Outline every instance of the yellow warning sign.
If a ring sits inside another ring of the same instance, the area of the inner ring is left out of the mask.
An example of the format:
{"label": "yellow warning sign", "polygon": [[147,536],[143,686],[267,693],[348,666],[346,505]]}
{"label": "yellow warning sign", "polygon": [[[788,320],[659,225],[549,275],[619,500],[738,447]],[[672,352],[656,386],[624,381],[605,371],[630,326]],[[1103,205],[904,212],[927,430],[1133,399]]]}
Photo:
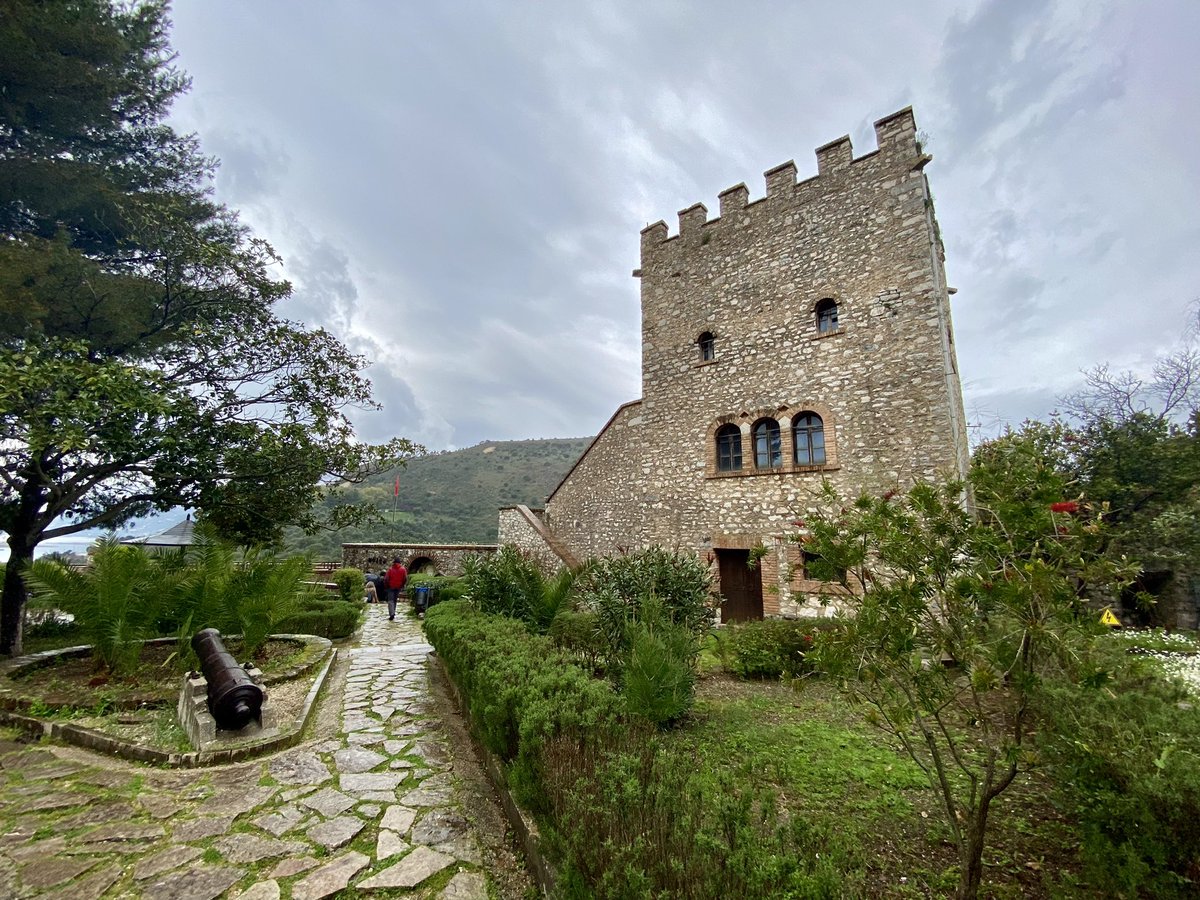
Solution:
{"label": "yellow warning sign", "polygon": [[1121,626],[1120,622],[1110,609],[1106,608],[1103,612],[1100,619],[1101,623],[1110,626]]}

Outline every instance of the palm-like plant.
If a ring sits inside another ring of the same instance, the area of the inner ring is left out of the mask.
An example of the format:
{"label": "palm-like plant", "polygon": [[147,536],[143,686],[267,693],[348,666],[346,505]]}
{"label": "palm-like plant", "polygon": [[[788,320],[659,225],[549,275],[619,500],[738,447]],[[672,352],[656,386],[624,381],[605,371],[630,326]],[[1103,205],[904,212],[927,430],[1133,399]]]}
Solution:
{"label": "palm-like plant", "polygon": [[74,616],[80,630],[92,644],[97,664],[115,674],[126,675],[136,666],[144,640],[154,636],[156,619],[168,592],[164,584],[166,573],[141,547],[122,545],[113,540],[101,540],[87,571],[74,571],[55,561],[42,559],[35,562],[26,577],[36,594]]}
{"label": "palm-like plant", "polygon": [[171,601],[176,617],[177,658],[184,668],[194,668],[198,665],[190,643],[192,635],[203,627],[225,628],[224,600],[229,583],[233,575],[236,561],[233,548],[217,539],[205,529],[198,528],[195,542],[188,550],[186,561],[172,592]]}
{"label": "palm-like plant", "polygon": [[259,549],[250,549],[233,573],[223,592],[221,621],[223,625],[242,634],[244,649],[249,656],[256,655],[278,623],[295,612],[299,599],[310,590],[304,583],[312,565],[306,557],[281,558],[271,552]]}

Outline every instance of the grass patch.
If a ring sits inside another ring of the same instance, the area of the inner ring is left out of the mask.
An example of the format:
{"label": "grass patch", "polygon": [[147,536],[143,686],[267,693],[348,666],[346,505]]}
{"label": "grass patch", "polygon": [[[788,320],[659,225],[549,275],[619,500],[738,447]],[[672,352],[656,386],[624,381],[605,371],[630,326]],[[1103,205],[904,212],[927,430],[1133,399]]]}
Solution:
{"label": "grass patch", "polygon": [[[720,675],[700,680],[694,712],[683,726],[662,735],[666,748],[691,761],[698,772],[735,778],[748,788],[772,790],[778,801],[780,818],[806,822],[812,852],[836,861],[842,872],[841,896],[944,896],[953,893],[957,882],[956,855],[936,797],[918,766],[842,700],[832,682],[810,678],[788,683],[743,681]],[[989,844],[985,852],[985,895],[998,898],[1095,896],[1080,874],[1078,829],[1058,810],[1069,809],[1065,795],[1044,771],[1022,774],[1012,788],[994,802]]]}

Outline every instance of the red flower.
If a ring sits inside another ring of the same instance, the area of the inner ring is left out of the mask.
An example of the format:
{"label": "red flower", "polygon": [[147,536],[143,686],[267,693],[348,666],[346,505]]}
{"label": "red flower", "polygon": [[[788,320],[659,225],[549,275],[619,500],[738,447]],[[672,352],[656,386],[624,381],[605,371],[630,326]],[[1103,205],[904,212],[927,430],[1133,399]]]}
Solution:
{"label": "red flower", "polygon": [[1078,501],[1062,501],[1050,505],[1050,510],[1055,513],[1066,513],[1070,514],[1078,512],[1079,507]]}
{"label": "red flower", "polygon": [[897,493],[896,489],[891,489],[886,492],[881,496],[884,501],[890,501]]}
{"label": "red flower", "polygon": [[1061,524],[1056,526],[1056,530],[1057,534],[1061,535],[1065,535],[1070,533],[1070,529],[1066,526]]}

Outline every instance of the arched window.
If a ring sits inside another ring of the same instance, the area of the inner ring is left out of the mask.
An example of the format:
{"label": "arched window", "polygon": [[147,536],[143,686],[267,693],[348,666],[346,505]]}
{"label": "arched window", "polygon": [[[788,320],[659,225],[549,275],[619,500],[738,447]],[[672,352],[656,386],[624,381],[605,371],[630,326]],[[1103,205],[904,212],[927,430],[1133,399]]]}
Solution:
{"label": "arched window", "polygon": [[832,298],[827,298],[820,301],[816,306],[817,329],[819,334],[830,333],[838,330],[838,304]]}
{"label": "arched window", "polygon": [[793,418],[793,430],[795,461],[796,465],[823,465],[826,461],[825,443],[822,418],[813,412],[803,412]]}
{"label": "arched window", "polygon": [[757,421],[752,430],[755,458],[755,467],[759,469],[776,468],[782,466],[781,441],[779,423],[773,419],[767,418]]}
{"label": "arched window", "polygon": [[717,444],[717,462],[718,472],[737,471],[742,468],[742,453],[741,430],[737,425],[728,424],[721,427],[717,432],[716,438]]}
{"label": "arched window", "polygon": [[715,352],[714,337],[712,333],[706,331],[699,335],[696,342],[699,350],[699,355],[702,362],[712,361],[715,357]]}

